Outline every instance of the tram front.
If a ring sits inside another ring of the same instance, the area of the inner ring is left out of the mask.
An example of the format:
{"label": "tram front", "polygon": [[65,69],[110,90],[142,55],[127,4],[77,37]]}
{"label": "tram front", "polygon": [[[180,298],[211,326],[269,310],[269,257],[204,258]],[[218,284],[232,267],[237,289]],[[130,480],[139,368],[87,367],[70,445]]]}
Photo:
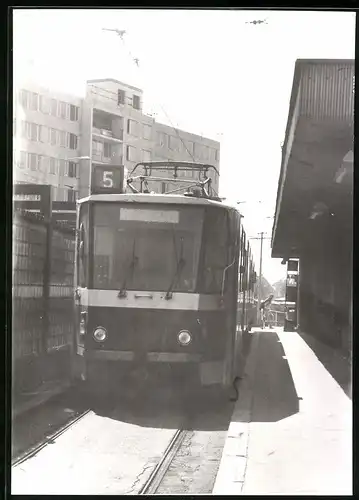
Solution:
{"label": "tram front", "polygon": [[236,319],[239,221],[234,210],[229,210],[218,202],[181,196],[134,194],[93,195],[79,202],[77,239],[76,288],[77,330],[75,346],[77,372],[92,390],[108,388],[115,382],[115,387],[126,386],[130,377],[163,381],[192,387],[197,382],[201,385],[219,384],[223,386],[230,386]]}

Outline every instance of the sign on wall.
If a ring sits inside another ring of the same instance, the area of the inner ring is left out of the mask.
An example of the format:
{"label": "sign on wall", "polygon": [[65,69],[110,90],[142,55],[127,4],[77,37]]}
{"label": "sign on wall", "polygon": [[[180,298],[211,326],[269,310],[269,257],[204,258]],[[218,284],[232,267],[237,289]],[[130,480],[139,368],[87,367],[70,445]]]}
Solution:
{"label": "sign on wall", "polygon": [[92,173],[91,188],[91,194],[103,194],[107,193],[112,194],[120,194],[124,192],[123,188],[124,178],[124,165],[93,165]]}

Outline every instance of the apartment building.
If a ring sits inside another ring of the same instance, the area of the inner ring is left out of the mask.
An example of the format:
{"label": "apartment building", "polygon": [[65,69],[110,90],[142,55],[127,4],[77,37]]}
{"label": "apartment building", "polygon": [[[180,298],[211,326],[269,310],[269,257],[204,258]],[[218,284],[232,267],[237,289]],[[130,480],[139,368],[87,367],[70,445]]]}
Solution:
{"label": "apartment building", "polygon": [[[130,172],[139,161],[147,161],[151,159],[151,153],[154,147],[153,136],[154,119],[142,113],[142,106],[143,94],[142,90],[114,79],[106,79],[88,80],[86,94],[83,105],[81,155],[92,159],[92,164],[104,164],[108,163],[122,165]],[[82,159],[80,182],[80,195],[83,196],[87,194],[90,184],[90,174],[91,162]]]}
{"label": "apartment building", "polygon": [[[90,187],[90,171],[93,164],[106,164],[123,165],[129,173],[138,162],[156,160],[193,161],[212,164],[219,170],[219,156],[220,144],[215,141],[156,122],[154,118],[142,112],[143,93],[140,89],[111,78],[88,80],[84,99],[62,95],[37,87],[21,89],[17,93],[14,108],[14,181],[19,182],[30,182],[47,183],[53,185],[56,201],[69,200],[88,195]],[[173,183],[159,182],[149,187],[157,192],[163,192],[179,186]],[[217,175],[213,179],[213,187],[218,194],[219,179]],[[166,172],[161,172],[159,176],[164,177]],[[190,171],[181,174],[191,175]]]}
{"label": "apartment building", "polygon": [[[83,135],[81,155],[91,157],[93,163],[104,163],[123,164],[129,173],[138,162],[145,161],[166,161],[170,160],[185,161],[193,161],[212,164],[219,170],[219,156],[220,144],[215,141],[159,123],[142,111],[143,94],[142,90],[114,79],[109,79],[88,80],[82,125]],[[90,163],[83,161],[88,166],[81,168],[84,178],[81,182],[83,189],[80,194],[84,195],[89,188],[90,180]],[[162,192],[179,187],[173,183],[165,182],[151,183],[150,188],[158,192]],[[213,180],[213,187],[218,194],[219,182],[219,176],[215,174]],[[166,172],[159,172],[157,176],[164,177]],[[189,171],[181,174],[192,175]]]}
{"label": "apartment building", "polygon": [[79,156],[80,145],[82,102],[81,98],[63,94],[32,84],[14,91],[13,114],[13,174],[14,182],[21,183],[43,183],[52,185],[54,200],[59,201],[73,201],[77,198],[78,184],[78,162],[76,158]]}
{"label": "apartment building", "polygon": [[[215,166],[219,173],[219,160],[220,144],[216,141],[194,134],[163,124],[156,122],[154,127],[155,131],[155,142],[152,154],[152,159],[156,161],[181,161],[196,162],[208,164]],[[219,177],[214,171],[211,172],[212,186],[216,193],[218,193],[219,187]],[[177,185],[168,183],[161,183],[160,191],[164,192],[171,189],[176,189]],[[179,173],[179,177],[182,176],[189,179],[196,177],[195,172],[185,171]]]}

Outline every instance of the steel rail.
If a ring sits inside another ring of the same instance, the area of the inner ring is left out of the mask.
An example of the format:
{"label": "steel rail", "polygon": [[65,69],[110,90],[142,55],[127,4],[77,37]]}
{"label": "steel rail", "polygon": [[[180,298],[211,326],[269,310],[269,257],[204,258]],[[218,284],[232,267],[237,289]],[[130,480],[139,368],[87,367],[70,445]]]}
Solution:
{"label": "steel rail", "polygon": [[141,495],[151,494],[155,494],[158,488],[162,481],[164,476],[168,470],[182,443],[187,433],[187,431],[183,429],[178,429],[172,438],[163,455],[148,479],[145,483],[141,488],[138,494]]}
{"label": "steel rail", "polygon": [[14,461],[13,461],[11,466],[14,467],[22,463],[30,458],[34,456],[48,445],[54,443],[52,442],[64,433],[76,423],[87,415],[92,409],[87,409],[79,415],[74,419],[69,422],[51,435],[46,437],[44,441],[43,441],[38,445],[34,448],[27,452],[23,454]]}

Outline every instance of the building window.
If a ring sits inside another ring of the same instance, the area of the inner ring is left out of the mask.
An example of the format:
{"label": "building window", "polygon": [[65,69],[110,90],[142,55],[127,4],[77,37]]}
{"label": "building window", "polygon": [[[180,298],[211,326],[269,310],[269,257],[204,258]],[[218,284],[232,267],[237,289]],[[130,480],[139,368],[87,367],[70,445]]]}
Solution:
{"label": "building window", "polygon": [[66,119],[66,118],[67,112],[66,114],[67,108],[67,104],[65,102],[61,101],[59,103],[59,114],[61,118]]}
{"label": "building window", "polygon": [[37,155],[33,153],[29,153],[28,156],[28,161],[30,170],[35,171],[37,170],[38,166],[38,162]]}
{"label": "building window", "polygon": [[75,162],[70,161],[68,167],[68,176],[72,178],[76,178],[76,166],[77,166]]}
{"label": "building window", "polygon": [[196,143],[193,143],[193,154],[194,156],[197,160],[200,159],[201,155],[200,154],[200,145]]}
{"label": "building window", "polygon": [[120,89],[118,89],[118,105],[124,105],[125,103],[125,91],[124,91]]}
{"label": "building window", "polygon": [[137,134],[138,128],[138,124],[135,120],[129,119],[127,121],[127,134],[133,135],[135,136],[139,135]]}
{"label": "building window", "polygon": [[27,164],[26,159],[27,161],[27,153],[23,151],[21,151],[20,154],[19,162],[18,163],[18,167],[21,169],[26,169]]}
{"label": "building window", "polygon": [[143,129],[143,135],[144,139],[149,140],[151,139],[151,133],[152,129],[151,126],[144,124]]}
{"label": "building window", "polygon": [[60,159],[58,160],[59,164],[59,176],[64,176],[65,174],[65,161],[64,159]]}
{"label": "building window", "polygon": [[166,134],[162,132],[158,132],[157,135],[157,144],[158,144],[162,147],[167,147],[167,134]]}
{"label": "building window", "polygon": [[39,126],[40,130],[39,132],[40,142],[47,143],[49,142],[49,128],[46,126],[41,125]]}
{"label": "building window", "polygon": [[176,151],[178,150],[179,143],[178,142],[178,138],[174,136],[169,136],[169,149]]}
{"label": "building window", "polygon": [[129,161],[136,161],[136,157],[135,159],[136,154],[136,150],[133,146],[127,145],[126,148],[126,160]]}
{"label": "building window", "polygon": [[139,110],[140,110],[140,97],[136,95],[133,95],[133,108]]}
{"label": "building window", "polygon": [[109,158],[111,158],[111,144],[106,142],[104,144],[104,157]]}
{"label": "building window", "polygon": [[70,120],[73,121],[78,121],[79,117],[79,107],[74,105],[70,104]]}
{"label": "building window", "polygon": [[70,149],[77,149],[78,146],[77,145],[78,142],[77,137],[75,134],[70,133],[69,144]]}
{"label": "building window", "polygon": [[56,162],[55,158],[51,157],[50,156],[49,169],[49,173],[52,174],[56,174]]}
{"label": "building window", "polygon": [[209,157],[209,150],[208,146],[204,146],[202,152],[202,157],[204,161],[208,161]]}
{"label": "building window", "polygon": [[39,170],[40,170],[45,173],[48,173],[49,169],[49,157],[47,156],[40,156],[39,159]]}
{"label": "building window", "polygon": [[215,160],[218,161],[219,161],[219,150],[215,150]]}
{"label": "building window", "polygon": [[77,198],[77,191],[73,189],[68,189],[67,194],[67,201],[70,202],[75,202]]}
{"label": "building window", "polygon": [[49,114],[50,110],[50,103],[48,98],[44,96],[40,96],[40,108],[41,112],[45,114]]}
{"label": "building window", "polygon": [[39,94],[35,93],[31,93],[30,109],[36,111],[38,111],[39,107]]}
{"label": "building window", "polygon": [[50,114],[53,116],[57,116],[57,100],[55,99],[51,99],[50,104]]}
{"label": "building window", "polygon": [[99,141],[93,140],[92,142],[92,146],[93,154],[101,156],[103,151],[103,143]]}
{"label": "building window", "polygon": [[62,131],[59,131],[60,141],[60,146],[62,147],[66,147],[67,145],[67,133],[68,132],[60,130]]}
{"label": "building window", "polygon": [[29,92],[25,90],[20,90],[19,95],[19,101],[21,106],[25,109],[26,109],[29,107],[30,99],[30,92]]}
{"label": "building window", "polygon": [[142,150],[142,161],[145,162],[150,162],[151,160],[151,151],[147,150]]}
{"label": "building window", "polygon": [[164,194],[166,192],[167,188],[167,186],[165,182],[162,182],[161,185],[161,193]]}
{"label": "building window", "polygon": [[38,125],[34,123],[30,123],[30,139],[37,142],[39,139],[39,127]]}
{"label": "building window", "polygon": [[52,128],[50,130],[50,135],[51,145],[54,145],[54,147],[57,143],[57,130]]}

